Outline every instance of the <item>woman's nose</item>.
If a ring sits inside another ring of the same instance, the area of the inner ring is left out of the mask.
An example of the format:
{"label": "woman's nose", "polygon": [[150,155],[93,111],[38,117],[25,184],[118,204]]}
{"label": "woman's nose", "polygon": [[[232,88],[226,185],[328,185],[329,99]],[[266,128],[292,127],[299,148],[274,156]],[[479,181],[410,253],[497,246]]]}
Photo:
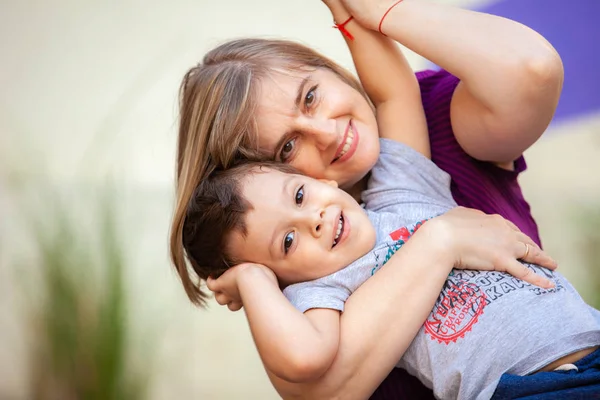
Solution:
{"label": "woman's nose", "polygon": [[306,135],[313,139],[315,143],[320,150],[324,150],[333,144],[337,143],[338,139],[335,119],[313,118],[307,118],[303,121],[304,127],[304,131]]}

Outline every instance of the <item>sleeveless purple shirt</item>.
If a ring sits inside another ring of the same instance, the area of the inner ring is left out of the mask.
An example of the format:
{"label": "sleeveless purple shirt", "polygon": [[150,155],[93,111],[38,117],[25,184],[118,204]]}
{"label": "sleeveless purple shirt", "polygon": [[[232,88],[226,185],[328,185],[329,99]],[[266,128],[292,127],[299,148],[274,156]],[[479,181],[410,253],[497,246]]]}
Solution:
{"label": "sleeveless purple shirt", "polygon": [[[529,205],[525,200],[518,182],[518,175],[526,169],[526,162],[522,156],[515,161],[513,171],[505,170],[490,163],[477,160],[467,154],[458,144],[451,126],[450,115],[450,103],[459,79],[444,70],[436,71],[429,70],[416,73],[420,85],[422,100],[428,125],[431,147],[432,161],[451,176],[451,191],[456,202],[462,206],[477,209],[489,214],[498,214],[511,221],[533,240],[541,245],[537,224],[531,214]],[[371,400],[435,399],[432,392],[404,370],[395,367],[372,396]]]}
{"label": "sleeveless purple shirt", "polygon": [[451,188],[453,197],[459,205],[480,210],[489,214],[499,214],[516,225],[536,243],[541,244],[537,225],[531,214],[529,205],[525,200],[518,182],[518,175],[527,168],[522,155],[515,162],[513,171],[508,171],[488,162],[479,161],[468,155],[457,142],[451,127],[450,114],[450,106],[452,95],[460,80],[446,71],[440,71],[424,71],[417,73],[430,136],[432,160],[435,164],[450,175],[452,179]]}

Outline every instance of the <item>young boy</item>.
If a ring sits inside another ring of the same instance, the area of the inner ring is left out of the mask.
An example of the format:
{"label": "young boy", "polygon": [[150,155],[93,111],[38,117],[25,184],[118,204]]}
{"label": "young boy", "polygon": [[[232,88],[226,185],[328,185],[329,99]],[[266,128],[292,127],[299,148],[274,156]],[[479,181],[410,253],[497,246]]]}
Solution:
{"label": "young boy", "polygon": [[[191,203],[184,229],[184,244],[188,257],[201,279],[217,276],[240,261],[265,264],[275,276],[285,296],[261,292],[251,294],[265,298],[261,306],[247,311],[251,329],[265,365],[272,373],[291,382],[308,381],[321,375],[330,367],[339,346],[340,314],[349,295],[378,270],[426,219],[442,214],[456,206],[451,196],[449,176],[430,161],[427,129],[422,110],[401,110],[407,97],[418,95],[415,79],[406,62],[382,38],[362,32],[351,46],[361,80],[376,105],[381,147],[380,159],[372,170],[367,189],[363,194],[364,209],[333,182],[317,180],[297,173],[288,166],[266,163],[245,164],[215,174],[200,185]],[[560,274],[532,265],[526,266],[554,283],[537,287],[504,273],[453,270],[431,314],[398,364],[433,389],[437,398],[490,399],[503,374],[526,375],[547,367],[563,357],[600,345],[600,313],[585,304],[572,286]]]}

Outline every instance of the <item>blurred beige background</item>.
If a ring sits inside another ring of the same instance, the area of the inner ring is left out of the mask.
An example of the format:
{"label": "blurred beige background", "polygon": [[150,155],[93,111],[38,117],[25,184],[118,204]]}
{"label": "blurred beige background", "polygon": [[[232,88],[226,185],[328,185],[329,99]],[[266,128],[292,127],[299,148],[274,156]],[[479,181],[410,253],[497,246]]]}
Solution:
{"label": "blurred beige background", "polygon": [[[167,238],[173,198],[174,155],[177,120],[177,89],[182,76],[208,49],[229,38],[245,36],[284,37],[301,40],[352,69],[351,60],[339,35],[331,26],[331,19],[321,1],[176,0],[150,3],[142,1],[57,0],[53,2],[5,0],[0,2],[0,270],[0,394],[3,399],[27,399],[26,353],[14,282],[5,266],[21,246],[10,222],[17,202],[8,190],[15,177],[38,176],[61,185],[93,185],[109,175],[119,181],[128,253],[132,312],[154,340],[134,346],[136,350],[155,354],[154,378],[151,382],[150,399],[261,399],[278,398],[267,379],[257,355],[243,313],[231,313],[214,304],[207,312],[190,307],[167,257]],[[588,291],[586,270],[574,267],[582,262],[576,251],[579,231],[573,222],[577,211],[600,200],[600,114],[555,126],[526,154],[530,169],[522,176],[523,187],[538,221],[546,249],[561,262],[563,271],[585,295]],[[481,4],[484,0],[448,0],[444,2],[467,7]],[[425,61],[410,53],[410,61],[416,71],[425,67]]]}

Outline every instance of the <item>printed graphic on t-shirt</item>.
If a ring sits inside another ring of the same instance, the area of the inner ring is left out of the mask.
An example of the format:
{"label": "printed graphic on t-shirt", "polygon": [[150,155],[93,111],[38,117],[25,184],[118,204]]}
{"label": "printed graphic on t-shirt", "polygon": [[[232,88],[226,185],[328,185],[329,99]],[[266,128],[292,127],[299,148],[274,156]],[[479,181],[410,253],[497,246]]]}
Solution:
{"label": "printed graphic on t-shirt", "polygon": [[[456,342],[472,330],[487,306],[499,299],[519,290],[527,290],[536,295],[552,293],[565,289],[558,278],[550,270],[530,264],[524,263],[529,269],[554,281],[556,287],[549,289],[543,289],[525,282],[508,274],[494,271],[488,272],[465,270],[452,270],[436,302],[432,311],[424,325],[424,330],[432,339],[447,345]],[[395,253],[428,219],[425,219],[410,227],[402,227],[392,232],[388,235],[391,240],[383,247],[379,246],[372,252],[376,263],[371,272],[371,276],[392,257]]]}
{"label": "printed graphic on t-shirt", "polygon": [[387,251],[383,257],[380,253],[382,248],[379,245],[372,253],[375,260],[375,264],[371,271],[371,276],[392,257],[399,248],[403,246],[406,242],[428,219],[425,219],[418,222],[411,227],[402,227],[390,233],[389,236],[391,238],[392,242],[385,244]]}
{"label": "printed graphic on t-shirt", "polygon": [[424,325],[425,332],[430,335],[431,339],[447,345],[456,342],[470,332],[488,306],[494,302],[519,290],[527,290],[536,295],[552,293],[565,289],[558,278],[549,270],[530,264],[524,264],[535,273],[541,274],[554,281],[556,287],[549,289],[544,289],[525,282],[508,274],[499,272],[488,272],[461,270],[454,270],[449,276],[441,293],[430,315]]}

